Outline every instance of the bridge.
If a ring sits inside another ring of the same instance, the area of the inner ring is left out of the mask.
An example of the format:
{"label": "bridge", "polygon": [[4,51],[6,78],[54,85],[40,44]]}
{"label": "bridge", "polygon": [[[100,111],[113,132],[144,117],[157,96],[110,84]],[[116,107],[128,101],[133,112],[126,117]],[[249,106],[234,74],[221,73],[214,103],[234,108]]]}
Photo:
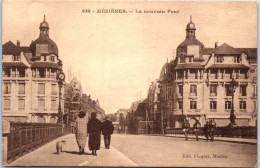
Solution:
{"label": "bridge", "polygon": [[[64,127],[58,127],[61,132],[59,132],[59,136],[55,137],[48,141],[42,141],[42,144],[34,149],[15,158],[7,160],[5,165],[10,166],[129,166],[168,166],[181,167],[185,166],[208,167],[255,167],[257,163],[257,139],[253,138],[229,137],[216,137],[214,142],[206,141],[204,136],[200,136],[197,142],[192,134],[189,135],[189,140],[185,141],[183,134],[176,134],[172,133],[163,135],[159,134],[154,134],[150,135],[144,134],[140,135],[120,134],[113,134],[112,136],[111,149],[104,149],[103,139],[101,143],[101,149],[97,152],[97,156],[93,156],[86,145],[85,150],[85,154],[79,156],[75,135],[70,132],[68,128]],[[63,146],[63,152],[59,156],[56,152],[56,141],[60,140],[65,140],[67,144]],[[45,135],[51,135],[49,131],[45,131]],[[42,133],[44,132],[42,128]]]}

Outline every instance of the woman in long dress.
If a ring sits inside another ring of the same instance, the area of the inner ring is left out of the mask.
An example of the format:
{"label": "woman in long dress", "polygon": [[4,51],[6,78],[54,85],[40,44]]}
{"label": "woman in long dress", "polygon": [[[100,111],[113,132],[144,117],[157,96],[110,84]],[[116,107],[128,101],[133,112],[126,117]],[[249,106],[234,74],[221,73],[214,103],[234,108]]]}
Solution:
{"label": "woman in long dress", "polygon": [[87,122],[88,124],[87,120],[86,113],[82,111],[78,114],[76,121],[75,122],[75,133],[76,139],[79,149],[79,155],[83,154],[84,153],[84,149],[86,145],[87,135]]}
{"label": "woman in long dress", "polygon": [[89,138],[88,144],[89,142],[89,149],[91,150],[93,155],[97,155],[96,152],[96,151],[100,149],[101,135],[101,121],[99,121],[96,117],[96,113],[94,112],[91,113],[91,118],[88,123],[88,128],[87,126],[88,130]]}

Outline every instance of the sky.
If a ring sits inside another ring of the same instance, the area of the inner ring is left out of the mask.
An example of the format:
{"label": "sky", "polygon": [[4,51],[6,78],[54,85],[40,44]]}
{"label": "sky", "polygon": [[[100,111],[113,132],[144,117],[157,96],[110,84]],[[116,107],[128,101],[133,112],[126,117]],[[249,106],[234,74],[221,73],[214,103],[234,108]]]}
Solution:
{"label": "sky", "polygon": [[[175,58],[175,53],[177,46],[186,38],[185,29],[190,20],[190,15],[192,15],[192,20],[196,26],[196,36],[207,48],[213,48],[216,41],[219,45],[226,43],[236,48],[257,48],[257,2],[215,2],[217,1],[207,2],[203,1],[197,2],[193,1],[179,2],[144,2],[140,1],[124,2],[117,1],[113,2],[77,1],[40,1],[4,0],[2,7],[2,42],[3,44],[9,41],[15,42],[20,39],[21,46],[29,46],[31,42],[39,37],[39,26],[43,19],[44,14],[50,27],[49,34],[51,39],[57,44],[59,51],[59,57],[63,62],[63,69],[66,75],[66,82],[74,76],[78,78],[82,84],[83,92],[91,96],[94,100],[98,99],[102,108],[108,113],[113,113],[122,108],[130,108],[131,103],[147,96],[148,89],[151,82],[159,77],[161,69],[166,62]],[[95,13],[99,9],[124,9],[133,13],[114,14],[112,13]],[[163,10],[167,12],[163,14],[157,13],[144,13],[144,10]],[[90,9],[92,13],[83,13],[82,9]],[[179,13],[167,13],[168,10],[175,11]],[[69,77],[69,68],[72,72],[72,77]],[[143,12],[141,13],[135,13],[136,10]]]}

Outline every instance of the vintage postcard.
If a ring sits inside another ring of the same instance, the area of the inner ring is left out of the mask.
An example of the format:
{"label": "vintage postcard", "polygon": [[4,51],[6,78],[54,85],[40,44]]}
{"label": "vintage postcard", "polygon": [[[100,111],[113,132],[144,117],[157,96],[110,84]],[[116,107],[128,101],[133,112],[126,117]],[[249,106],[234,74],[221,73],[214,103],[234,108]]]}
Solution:
{"label": "vintage postcard", "polygon": [[257,44],[257,2],[248,1],[97,1],[3,0],[2,6],[2,166],[19,166],[96,167],[257,167],[257,113],[258,109]]}

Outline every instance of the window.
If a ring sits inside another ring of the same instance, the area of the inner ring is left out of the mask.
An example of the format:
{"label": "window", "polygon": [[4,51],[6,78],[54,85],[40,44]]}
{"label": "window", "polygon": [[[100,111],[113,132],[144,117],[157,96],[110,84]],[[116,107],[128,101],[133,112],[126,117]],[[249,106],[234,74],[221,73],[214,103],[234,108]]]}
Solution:
{"label": "window", "polygon": [[210,101],[210,109],[217,109],[217,102],[215,101]]}
{"label": "window", "polygon": [[197,92],[197,85],[190,85],[190,92],[191,94],[195,94],[196,96]]}
{"label": "window", "polygon": [[185,59],[184,56],[180,56],[179,59],[180,57],[180,63],[185,63]]}
{"label": "window", "polygon": [[20,83],[18,84],[19,86],[18,94],[25,94],[25,83]]}
{"label": "window", "polygon": [[246,90],[247,86],[245,85],[241,85],[240,88],[240,95],[243,96],[247,96],[247,94]]}
{"label": "window", "polygon": [[45,100],[43,99],[38,99],[38,108],[42,109],[45,108]]}
{"label": "window", "polygon": [[56,95],[57,93],[57,85],[56,84],[52,84],[51,87],[51,95]]}
{"label": "window", "polygon": [[13,57],[13,61],[20,61],[20,56],[13,56],[12,59]]}
{"label": "window", "polygon": [[231,109],[231,101],[225,101],[225,109],[227,110]]}
{"label": "window", "polygon": [[210,85],[210,95],[214,95],[217,96],[217,85]]}
{"label": "window", "polygon": [[221,56],[218,56],[217,59],[216,63],[217,62],[218,63],[222,63],[224,60],[225,59]]}
{"label": "window", "polygon": [[226,85],[225,88],[226,96],[232,96],[232,91],[231,93],[230,85]]}
{"label": "window", "polygon": [[240,101],[240,109],[246,109],[246,101]]}
{"label": "window", "polygon": [[182,101],[178,101],[179,109],[182,109],[183,107],[183,105]]}
{"label": "window", "polygon": [[183,85],[178,85],[179,93],[180,96],[182,96],[183,90]]}
{"label": "window", "polygon": [[4,110],[10,110],[11,104],[11,100],[9,99],[4,99],[4,103],[3,101],[4,105]]}
{"label": "window", "polygon": [[18,109],[20,110],[24,110],[25,108],[25,100],[23,99],[18,99]]}
{"label": "window", "polygon": [[190,101],[190,109],[197,109],[197,102],[195,101]]}
{"label": "window", "polygon": [[258,109],[257,108],[257,102],[256,101],[252,102],[254,103],[254,110]]}
{"label": "window", "polygon": [[52,101],[51,99],[51,109],[56,109],[57,107],[56,102],[57,101],[53,99]]}
{"label": "window", "polygon": [[4,94],[11,94],[11,83],[4,83],[4,87],[3,90]]}
{"label": "window", "polygon": [[192,57],[188,57],[188,61],[191,62],[192,62]]}
{"label": "window", "polygon": [[254,87],[253,92],[253,96],[257,96],[257,85],[253,85],[253,89]]}
{"label": "window", "polygon": [[240,56],[234,56],[233,61],[234,59],[234,63],[240,63]]}
{"label": "window", "polygon": [[45,94],[45,84],[43,83],[39,83],[38,86],[38,94]]}
{"label": "window", "polygon": [[55,56],[51,56],[50,59],[51,62],[55,62]]}

